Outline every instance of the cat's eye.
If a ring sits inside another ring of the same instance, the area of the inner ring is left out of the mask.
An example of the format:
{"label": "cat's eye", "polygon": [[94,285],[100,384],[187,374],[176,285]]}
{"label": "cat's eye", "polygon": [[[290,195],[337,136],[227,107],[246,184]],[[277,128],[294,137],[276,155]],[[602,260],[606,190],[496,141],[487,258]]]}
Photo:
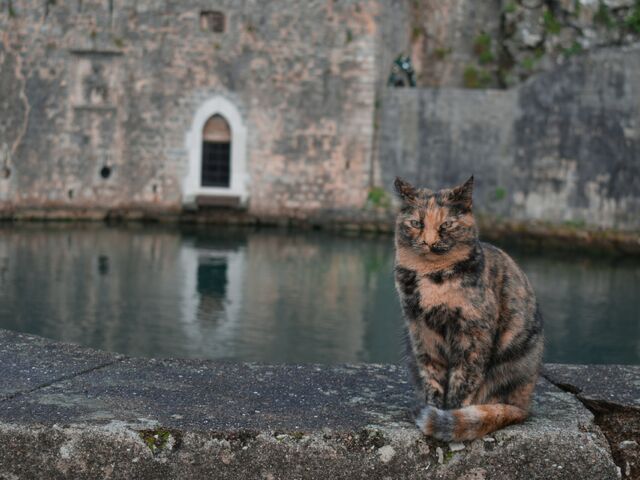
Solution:
{"label": "cat's eye", "polygon": [[418,229],[423,227],[423,222],[418,220],[411,220],[410,223],[410,225],[414,228]]}
{"label": "cat's eye", "polygon": [[446,230],[451,228],[453,224],[453,222],[451,221],[445,221],[439,226],[440,230]]}

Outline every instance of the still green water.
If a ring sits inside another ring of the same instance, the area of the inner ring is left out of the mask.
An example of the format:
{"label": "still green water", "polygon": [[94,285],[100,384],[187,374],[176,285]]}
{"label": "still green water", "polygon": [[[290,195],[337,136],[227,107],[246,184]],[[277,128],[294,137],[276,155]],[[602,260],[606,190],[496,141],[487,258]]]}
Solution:
{"label": "still green water", "polygon": [[[225,359],[238,361],[326,363],[361,362],[398,362],[401,358],[401,316],[393,282],[393,246],[391,237],[365,237],[316,232],[293,233],[280,230],[233,230],[223,227],[180,228],[136,226],[6,224],[0,227],[0,327],[134,356]],[[545,252],[525,252],[506,248],[525,270],[536,289],[546,324],[546,362],[640,364],[640,265],[637,261],[560,256]]]}

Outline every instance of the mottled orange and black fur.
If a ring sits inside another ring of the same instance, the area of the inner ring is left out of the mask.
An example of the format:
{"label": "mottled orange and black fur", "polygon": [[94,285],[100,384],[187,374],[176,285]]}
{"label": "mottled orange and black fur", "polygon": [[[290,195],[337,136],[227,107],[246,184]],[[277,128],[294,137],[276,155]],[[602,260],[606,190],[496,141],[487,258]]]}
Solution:
{"label": "mottled orange and black fur", "polygon": [[472,209],[473,176],[463,186],[437,191],[419,189],[400,179],[396,179],[395,188],[403,204],[396,223],[396,254],[395,279],[405,318],[407,354],[410,373],[423,406],[416,419],[417,426],[426,434],[444,440],[470,440],[526,418],[539,371],[543,348],[543,333],[542,322],[533,290],[525,275],[510,257],[500,249],[479,241]]}

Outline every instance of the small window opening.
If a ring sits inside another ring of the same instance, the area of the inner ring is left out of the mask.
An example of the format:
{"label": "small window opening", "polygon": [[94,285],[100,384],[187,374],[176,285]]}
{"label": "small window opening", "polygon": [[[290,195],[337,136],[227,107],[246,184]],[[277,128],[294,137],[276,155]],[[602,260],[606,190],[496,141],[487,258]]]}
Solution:
{"label": "small window opening", "polygon": [[109,257],[105,255],[100,255],[98,258],[98,271],[100,275],[107,275],[109,272]]}
{"label": "small window opening", "polygon": [[69,199],[73,199],[74,195],[74,191],[73,189],[69,189],[67,193]]}
{"label": "small window opening", "polygon": [[205,31],[216,33],[223,33],[225,30],[225,16],[223,12],[217,11],[201,11],[200,16],[200,30]]}
{"label": "small window opening", "polygon": [[100,170],[100,174],[103,179],[108,179],[110,176],[112,172],[111,173],[111,168],[107,166],[105,166]]}
{"label": "small window opening", "polygon": [[2,167],[4,168],[0,169],[0,178],[8,179],[9,178],[11,174],[11,170],[7,167]]}
{"label": "small window opening", "polygon": [[231,148],[231,133],[229,125],[223,117],[219,115],[213,115],[206,123],[203,129],[202,162],[202,169],[201,182],[203,187],[230,187],[231,164],[230,160]]}

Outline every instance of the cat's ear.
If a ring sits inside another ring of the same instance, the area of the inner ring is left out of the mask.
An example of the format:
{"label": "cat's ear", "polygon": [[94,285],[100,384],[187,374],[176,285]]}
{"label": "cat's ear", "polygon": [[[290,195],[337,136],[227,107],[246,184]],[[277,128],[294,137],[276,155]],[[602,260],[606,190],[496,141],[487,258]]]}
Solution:
{"label": "cat's ear", "polygon": [[395,190],[400,199],[406,202],[413,200],[417,197],[418,193],[417,189],[407,182],[399,177],[396,177],[394,184]]}
{"label": "cat's ear", "polygon": [[472,199],[474,179],[473,174],[465,183],[452,189],[451,197],[451,201],[457,204],[459,204],[471,210],[472,204]]}

